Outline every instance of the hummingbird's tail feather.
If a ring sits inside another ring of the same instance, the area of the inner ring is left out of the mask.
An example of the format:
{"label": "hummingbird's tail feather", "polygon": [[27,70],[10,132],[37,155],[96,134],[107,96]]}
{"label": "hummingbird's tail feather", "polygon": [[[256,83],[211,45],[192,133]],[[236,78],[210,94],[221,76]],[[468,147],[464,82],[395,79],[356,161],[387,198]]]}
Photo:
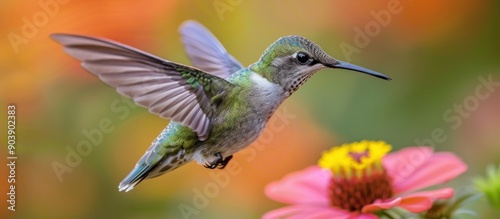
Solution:
{"label": "hummingbird's tail feather", "polygon": [[139,183],[144,179],[147,177],[148,173],[153,167],[148,165],[141,165],[137,164],[135,168],[125,177],[119,185],[118,187],[120,192],[123,191],[127,192],[131,190]]}
{"label": "hummingbird's tail feather", "polygon": [[[123,191],[127,192],[131,190],[139,183],[143,180],[156,177],[171,171],[191,161],[191,159],[188,155],[187,157],[184,149],[176,150],[161,157],[155,154],[154,150],[148,150],[139,161],[134,168],[121,182],[118,187],[119,191]],[[156,160],[150,161],[154,156],[161,158]]]}

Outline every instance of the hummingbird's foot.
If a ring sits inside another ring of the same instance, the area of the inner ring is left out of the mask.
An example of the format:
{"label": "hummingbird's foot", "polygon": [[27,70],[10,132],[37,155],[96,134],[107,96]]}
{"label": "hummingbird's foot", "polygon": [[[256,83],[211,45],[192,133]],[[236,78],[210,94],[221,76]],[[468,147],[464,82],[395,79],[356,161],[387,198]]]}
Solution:
{"label": "hummingbird's foot", "polygon": [[223,163],[223,156],[218,152],[214,155],[218,158],[215,161],[211,162],[206,162],[208,163],[204,165],[205,168],[214,169],[218,166],[219,166],[219,164]]}
{"label": "hummingbird's foot", "polygon": [[220,165],[219,169],[224,169],[229,162],[233,157],[233,155],[229,155],[231,156],[228,156],[225,158],[224,159],[220,164],[221,166]]}
{"label": "hummingbird's foot", "polygon": [[232,158],[233,156],[231,155],[225,158],[224,158],[219,152],[214,155],[218,158],[216,160],[212,162],[208,162],[208,163],[204,165],[205,168],[214,169],[218,167],[219,166],[221,166],[220,169],[223,169],[228,163]]}

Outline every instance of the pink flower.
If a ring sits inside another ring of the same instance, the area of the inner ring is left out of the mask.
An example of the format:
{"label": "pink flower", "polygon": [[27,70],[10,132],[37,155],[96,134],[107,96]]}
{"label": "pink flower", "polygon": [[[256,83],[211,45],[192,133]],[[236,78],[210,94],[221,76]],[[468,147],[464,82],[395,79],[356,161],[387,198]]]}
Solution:
{"label": "pink flower", "polygon": [[[453,195],[453,188],[444,188],[428,191],[415,191],[426,187],[446,182],[466,171],[467,167],[458,157],[451,153],[443,152],[434,153],[430,147],[409,147],[394,153],[386,154],[390,150],[390,146],[382,142],[363,141],[335,148],[325,153],[319,162],[319,166],[312,166],[300,171],[289,174],[279,181],[270,183],[265,190],[266,195],[271,199],[291,205],[265,213],[263,219],[275,219],[279,218],[296,219],[308,218],[319,219],[327,218],[350,219],[372,219],[379,218],[373,213],[381,210],[399,207],[413,213],[423,212],[431,208],[433,201],[440,199],[450,199]],[[346,160],[341,156],[347,156]]]}

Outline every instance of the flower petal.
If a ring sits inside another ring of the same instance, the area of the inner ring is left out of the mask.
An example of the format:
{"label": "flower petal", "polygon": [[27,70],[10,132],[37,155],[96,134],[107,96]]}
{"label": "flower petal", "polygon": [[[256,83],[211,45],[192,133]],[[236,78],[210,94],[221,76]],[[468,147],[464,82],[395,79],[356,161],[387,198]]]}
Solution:
{"label": "flower petal", "polygon": [[293,205],[270,211],[263,215],[262,219],[284,219],[282,218],[291,219],[311,218],[318,219],[324,219],[335,218],[346,219],[350,217],[350,212],[332,207],[328,206],[320,206],[298,205]]}
{"label": "flower petal", "polygon": [[283,203],[292,204],[312,204],[324,206],[328,206],[330,202],[329,195],[329,184],[332,176],[330,172],[324,170],[317,166],[312,166],[303,170],[291,173],[286,176],[281,180],[268,184],[265,189],[265,194],[272,199]]}
{"label": "flower petal", "polygon": [[379,202],[364,206],[362,210],[363,213],[373,213],[381,210],[385,210],[390,209],[396,207],[400,207],[405,209],[413,213],[417,213],[425,211],[432,207],[432,201],[430,198],[422,196],[415,196],[417,197],[398,198],[391,200]]}
{"label": "flower petal", "polygon": [[437,199],[447,199],[453,197],[454,190],[450,188],[437,189],[439,190],[426,191],[413,193],[406,196],[400,197],[394,199],[381,201],[380,200],[372,204],[364,206],[362,210],[363,213],[372,213],[377,211],[390,209],[396,207],[400,207],[405,209],[413,213],[419,213],[427,210],[432,207],[432,202]]}
{"label": "flower petal", "polygon": [[383,164],[385,168],[388,173],[396,182],[407,178],[420,166],[426,162],[429,157],[433,155],[433,149],[429,147],[408,147],[392,153],[386,155],[383,159]]}
{"label": "flower petal", "polygon": [[370,213],[382,210],[385,210],[390,209],[399,205],[400,204],[402,199],[400,198],[396,198],[396,199],[381,201],[380,200],[375,202],[375,203],[367,205],[362,208],[362,213]]}
{"label": "flower petal", "polygon": [[404,198],[413,197],[426,197],[432,200],[443,199],[447,199],[452,198],[454,194],[454,190],[451,188],[443,188],[441,189],[434,190],[428,191],[424,191],[412,193],[402,197],[404,200]]}
{"label": "flower petal", "polygon": [[414,213],[418,213],[423,212],[431,208],[432,206],[432,202],[433,202],[430,198],[423,196],[416,196],[414,197],[406,197],[401,200],[401,202],[398,207],[404,208],[405,209],[410,212]]}
{"label": "flower petal", "polygon": [[373,214],[369,214],[363,213],[362,214],[358,213],[353,213],[353,215],[350,215],[352,216],[348,218],[351,219],[378,219],[379,217]]}
{"label": "flower petal", "polygon": [[413,193],[403,197],[399,206],[400,207],[405,209],[413,213],[419,213],[427,210],[432,207],[432,202],[438,199],[448,199],[452,197],[454,193],[453,189],[449,188],[445,188],[436,190],[429,191],[425,191]]}
{"label": "flower petal", "polygon": [[452,153],[442,152],[432,154],[432,149],[425,147],[412,147],[387,155],[383,161],[384,166],[393,180],[394,189],[395,193],[399,193],[417,190],[426,187],[448,181],[456,177],[467,170],[467,165]]}

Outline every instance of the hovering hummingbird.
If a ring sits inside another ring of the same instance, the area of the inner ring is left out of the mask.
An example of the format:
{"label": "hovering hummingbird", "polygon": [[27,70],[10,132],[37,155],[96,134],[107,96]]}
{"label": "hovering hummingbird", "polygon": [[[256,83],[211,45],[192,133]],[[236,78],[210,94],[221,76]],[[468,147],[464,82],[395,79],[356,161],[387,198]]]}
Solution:
{"label": "hovering hummingbird", "polygon": [[281,37],[267,48],[257,62],[245,68],[234,57],[230,55],[213,34],[200,24],[194,21],[185,21],[179,29],[188,55],[195,67],[191,67],[166,60],[123,44],[104,39],[68,34],[52,34],[51,38],[64,46],[64,50],[70,55],[81,61],[82,66],[105,83],[115,88],[118,93],[133,99],[135,103],[148,109],[152,113],[171,121],[154,141],[132,170],[119,185],[119,191],[130,191],[142,180],[159,176],[192,161],[211,169],[225,167],[236,152],[240,151],[256,140],[279,105],[317,71],[326,68],[334,68],[345,69],[364,73],[387,80],[391,79],[380,73],[335,59],[328,55],[316,44],[301,36],[289,36]]}

